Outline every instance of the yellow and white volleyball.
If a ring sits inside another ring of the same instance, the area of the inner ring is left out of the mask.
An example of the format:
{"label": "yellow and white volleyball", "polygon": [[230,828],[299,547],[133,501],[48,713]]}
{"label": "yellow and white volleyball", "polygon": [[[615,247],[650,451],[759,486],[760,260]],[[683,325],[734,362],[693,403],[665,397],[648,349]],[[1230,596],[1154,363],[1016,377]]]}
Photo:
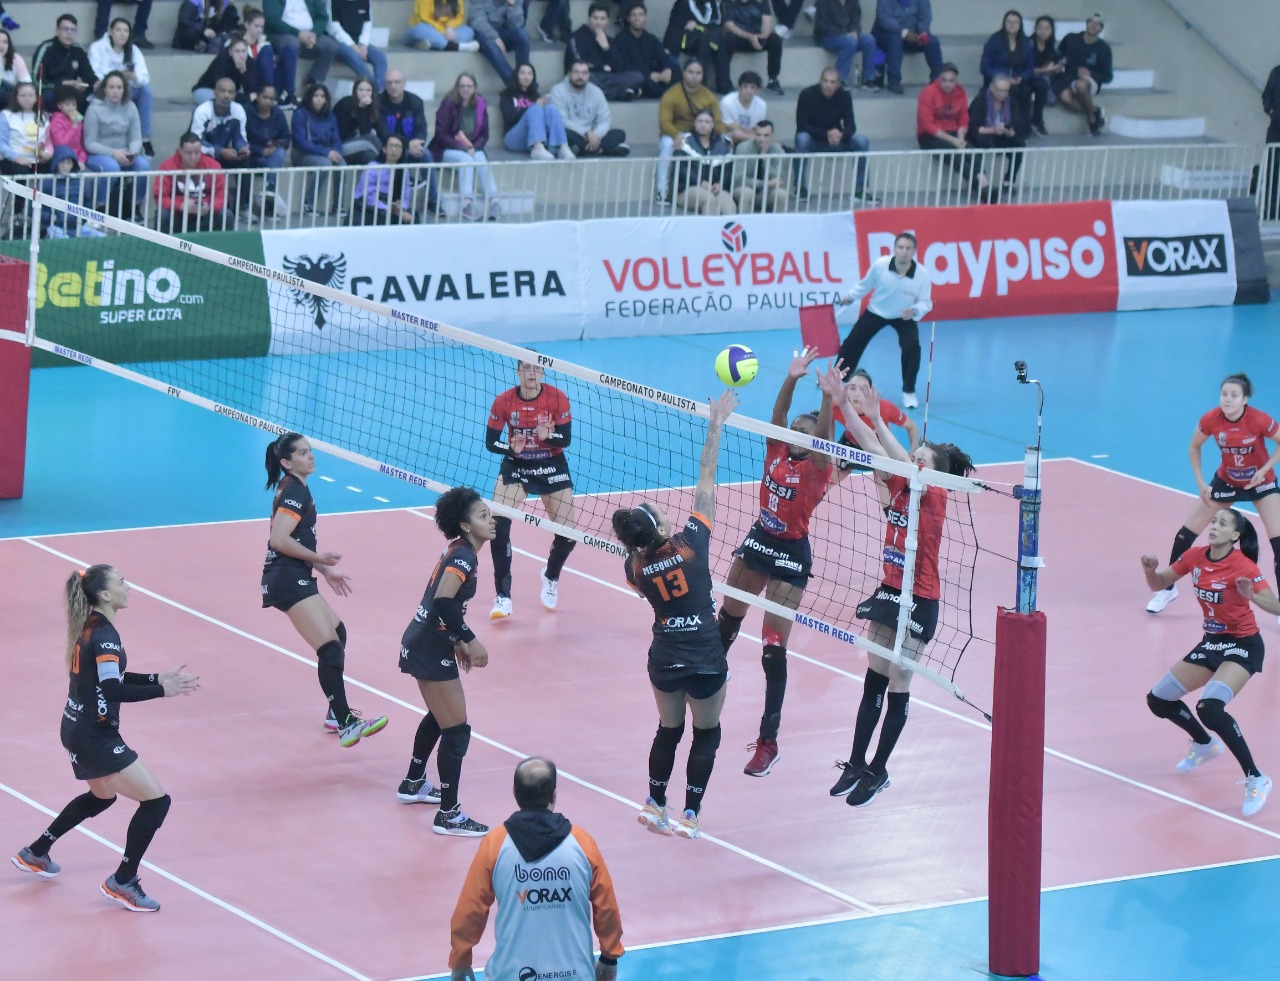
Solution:
{"label": "yellow and white volleyball", "polygon": [[753,380],[759,370],[756,355],[746,346],[734,344],[721,351],[716,359],[715,366],[716,374],[725,385],[735,388],[743,386]]}

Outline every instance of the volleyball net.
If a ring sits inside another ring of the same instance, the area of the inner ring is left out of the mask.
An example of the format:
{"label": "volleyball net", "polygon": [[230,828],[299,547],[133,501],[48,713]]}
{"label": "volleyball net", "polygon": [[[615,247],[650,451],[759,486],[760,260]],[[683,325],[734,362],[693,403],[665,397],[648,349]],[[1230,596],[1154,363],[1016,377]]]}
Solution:
{"label": "volleyball net", "polygon": [[[85,257],[56,271],[40,262],[40,240],[31,241],[28,342],[33,348],[116,375],[271,433],[293,430],[306,434],[317,450],[436,492],[464,484],[491,498],[501,460],[485,444],[494,399],[517,384],[516,367],[523,362],[543,367],[544,383],[564,391],[572,411],[572,439],[565,452],[573,482],[573,524],[554,524],[534,497],[519,508],[494,505],[495,513],[615,556],[625,553],[610,531],[613,510],[648,500],[659,504],[677,520],[691,509],[708,414],[707,403],[464,330],[346,292],[343,258],[307,252],[305,239],[275,268],[40,195],[5,179],[4,189],[65,224],[88,222],[108,239],[61,239],[59,256]],[[972,614],[974,582],[980,553],[972,506],[984,483],[930,471],[736,414],[725,424],[720,447],[712,568],[717,590],[849,644],[905,664],[962,699],[954,677],[965,651],[993,641],[975,632]],[[725,586],[734,551],[758,517],[767,440],[777,440],[867,469],[830,484],[811,521],[812,577],[797,610]],[[905,477],[912,488],[902,572],[905,596],[915,580],[920,496],[928,486],[949,491],[938,566],[941,589],[939,624],[932,640],[917,657],[903,652],[912,609],[903,603],[892,648],[869,642],[854,610],[884,579],[886,511],[876,474]],[[821,397],[812,378],[800,382],[791,415],[817,408]]]}

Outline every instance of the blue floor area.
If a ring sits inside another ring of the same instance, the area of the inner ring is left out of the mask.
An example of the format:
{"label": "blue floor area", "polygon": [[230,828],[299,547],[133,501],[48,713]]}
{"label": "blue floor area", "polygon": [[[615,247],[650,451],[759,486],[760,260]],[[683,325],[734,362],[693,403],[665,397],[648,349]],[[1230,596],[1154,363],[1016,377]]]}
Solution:
{"label": "blue floor area", "polygon": [[[1015,384],[1013,360],[1025,360],[1047,389],[1045,451],[1050,456],[1076,456],[1167,486],[1190,489],[1186,448],[1198,416],[1216,404],[1218,381],[1242,368],[1254,377],[1259,408],[1280,413],[1280,318],[1273,306],[947,323],[937,330],[929,437],[959,443],[981,464],[1018,460],[1035,433],[1035,390]],[[0,537],[266,517],[269,506],[261,463],[267,434],[88,368],[39,369],[33,375],[25,499],[0,502]],[[1043,896],[1043,976],[1051,981],[1259,979],[1280,977],[1280,939],[1274,930],[1280,863],[1270,861],[1049,892]],[[977,902],[838,923],[634,951],[623,961],[623,979],[931,979],[986,978],[986,905]],[[758,379],[742,391],[742,412],[767,419],[799,331],[536,344],[538,351],[695,399],[714,394],[713,356],[730,341],[750,344],[763,364]],[[313,488],[322,512],[428,504],[435,495],[343,461],[323,459],[319,471],[333,481]],[[874,341],[864,362],[890,398],[900,393],[896,339],[887,331]],[[816,388],[801,389],[796,405],[817,401]]]}

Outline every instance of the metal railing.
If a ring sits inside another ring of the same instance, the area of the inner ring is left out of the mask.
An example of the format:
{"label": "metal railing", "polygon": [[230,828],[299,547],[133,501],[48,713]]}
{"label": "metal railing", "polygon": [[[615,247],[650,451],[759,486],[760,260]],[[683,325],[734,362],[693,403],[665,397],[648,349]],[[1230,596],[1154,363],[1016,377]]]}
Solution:
{"label": "metal railing", "polygon": [[[1176,145],[1034,147],[1019,152],[1023,164],[1011,191],[1000,190],[1002,180],[1011,176],[1016,161],[1013,151],[892,151],[861,154],[788,154],[779,171],[789,186],[784,210],[794,213],[816,213],[851,208],[960,206],[984,200],[1036,203],[1088,200],[1170,200],[1256,196],[1263,222],[1280,221],[1273,201],[1280,193],[1280,144],[1267,148],[1260,145],[1196,144]],[[223,217],[181,212],[171,217],[160,214],[155,195],[156,172],[119,175],[83,173],[73,188],[73,203],[179,233],[206,229],[293,229],[338,225],[399,223],[387,210],[361,208],[354,200],[362,166],[225,171],[227,208]],[[659,166],[671,166],[671,161],[633,157],[622,159],[563,161],[491,161],[487,165],[498,190],[498,214],[489,214],[482,178],[475,172],[475,217],[522,223],[556,219],[574,220],[688,214],[681,206],[667,206],[655,200],[655,179]],[[464,175],[469,163],[398,166],[412,186],[413,222],[460,221]],[[4,200],[0,220],[6,237],[28,237],[30,220],[25,204]],[[763,157],[735,156],[732,187]],[[865,157],[867,195],[855,195],[859,159]],[[976,189],[978,171],[990,181],[991,194]],[[47,181],[48,177],[18,177],[24,183]]]}

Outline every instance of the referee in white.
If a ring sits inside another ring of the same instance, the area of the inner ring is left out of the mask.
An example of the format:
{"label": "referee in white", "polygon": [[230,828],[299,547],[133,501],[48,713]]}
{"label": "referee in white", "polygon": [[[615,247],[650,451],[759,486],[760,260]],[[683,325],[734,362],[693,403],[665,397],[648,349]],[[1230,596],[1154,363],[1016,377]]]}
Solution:
{"label": "referee in white", "polygon": [[857,368],[869,342],[884,326],[891,326],[897,333],[901,349],[902,403],[905,408],[917,408],[919,404],[915,389],[921,361],[918,321],[932,310],[931,283],[928,271],[915,261],[917,242],[912,232],[902,232],[895,238],[894,256],[884,256],[873,262],[862,280],[840,302],[841,306],[858,303],[867,294],[871,294],[870,302],[842,343],[839,354],[844,369],[850,373]]}

